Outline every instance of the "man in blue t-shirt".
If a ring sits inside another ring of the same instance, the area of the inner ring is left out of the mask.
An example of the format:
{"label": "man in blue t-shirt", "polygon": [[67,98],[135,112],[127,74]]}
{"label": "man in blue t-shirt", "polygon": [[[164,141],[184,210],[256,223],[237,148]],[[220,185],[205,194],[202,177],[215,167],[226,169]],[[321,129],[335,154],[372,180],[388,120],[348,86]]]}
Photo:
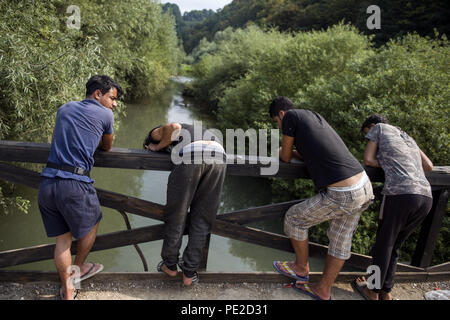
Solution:
{"label": "man in blue t-shirt", "polygon": [[71,251],[72,237],[78,240],[77,247],[77,254],[73,264],[80,269],[80,281],[88,278],[103,270],[103,265],[94,263],[85,263],[86,258],[90,251],[95,240],[99,221],[102,217],[99,201],[93,184],[94,180],[90,178],[89,173],[94,163],[93,155],[97,148],[106,152],[112,149],[114,116],[112,110],[117,106],[117,100],[122,94],[122,88],[109,77],[104,75],[95,75],[89,79],[86,85],[86,99],[82,101],[73,101],[65,104],[58,109],[50,153],[47,164],[43,171],[38,193],[38,203],[44,225],[48,237],[56,237],[56,242],[54,259],[62,284],[60,292],[61,297],[65,299],[73,299],[76,295],[76,291],[70,278],[72,262]]}

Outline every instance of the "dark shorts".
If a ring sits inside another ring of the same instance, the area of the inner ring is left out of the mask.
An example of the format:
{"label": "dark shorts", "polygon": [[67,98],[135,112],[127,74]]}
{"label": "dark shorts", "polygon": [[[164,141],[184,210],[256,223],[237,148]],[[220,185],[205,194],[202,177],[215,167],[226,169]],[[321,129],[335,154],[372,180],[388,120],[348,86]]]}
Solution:
{"label": "dark shorts", "polygon": [[42,177],[39,188],[38,195],[38,203],[42,218],[46,231],[48,237],[55,237],[70,232],[75,239],[81,239],[101,220],[102,216],[99,202],[96,191],[92,184],[71,179],[49,178]]}

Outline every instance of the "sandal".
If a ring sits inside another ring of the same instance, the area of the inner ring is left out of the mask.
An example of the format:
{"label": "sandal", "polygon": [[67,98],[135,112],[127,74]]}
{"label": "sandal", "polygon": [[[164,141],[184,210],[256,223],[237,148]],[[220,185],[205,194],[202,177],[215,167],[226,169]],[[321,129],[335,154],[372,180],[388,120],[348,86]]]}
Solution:
{"label": "sandal", "polygon": [[[315,294],[308,284],[304,283],[294,283],[293,286],[294,289],[299,292],[307,295],[311,297],[316,300],[325,300],[321,298],[316,294]],[[332,300],[331,295],[330,298],[327,300]]]}
{"label": "sandal", "polygon": [[[75,279],[75,283],[77,283],[92,277],[100,272],[104,269],[104,266],[102,264],[90,263],[91,265],[90,269],[80,277],[78,281],[76,280]],[[94,270],[94,268],[99,265],[98,269]]]}
{"label": "sandal", "polygon": [[308,275],[304,276],[301,276],[295,273],[295,271],[290,268],[288,264],[290,262],[286,261],[274,261],[273,264],[274,269],[283,275],[297,280],[303,283],[305,283],[309,282],[309,277]]}

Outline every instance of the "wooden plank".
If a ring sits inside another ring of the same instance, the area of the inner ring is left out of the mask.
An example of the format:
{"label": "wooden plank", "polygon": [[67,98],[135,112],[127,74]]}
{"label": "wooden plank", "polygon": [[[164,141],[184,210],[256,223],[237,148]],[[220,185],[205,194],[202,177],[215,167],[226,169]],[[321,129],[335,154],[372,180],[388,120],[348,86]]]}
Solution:
{"label": "wooden plank", "polygon": [[[97,151],[94,155],[95,167],[102,167],[128,169],[154,170],[161,171],[169,171],[174,167],[170,159],[170,155],[147,150],[143,150],[119,148],[114,148],[108,152]],[[35,163],[46,163],[50,150],[50,144],[14,141],[3,141],[0,141],[0,161],[26,162]],[[244,156],[245,164],[230,163],[227,167],[227,174],[239,176],[253,176],[257,177],[261,176],[261,167],[268,167],[262,162],[269,158],[256,158],[257,163],[253,165],[254,157]],[[303,162],[293,163],[284,163],[280,162],[278,174],[270,177],[281,177],[285,178],[302,177],[309,177],[305,166]],[[241,157],[242,156],[228,155],[230,161]]]}
{"label": "wooden plank", "polygon": [[431,282],[437,282],[446,281],[450,281],[450,272],[446,271],[447,272],[430,272],[427,274],[427,278],[426,281]]}
{"label": "wooden plank", "polygon": [[[249,273],[231,272],[198,272],[202,283],[210,283],[214,284],[227,283],[231,284],[254,283],[291,283],[290,279],[275,272],[253,272]],[[151,281],[169,283],[179,283],[182,277],[180,272],[177,277],[169,277],[159,272],[102,272],[93,277],[82,282],[82,286],[88,286],[92,283],[111,283],[137,281]],[[0,282],[13,282],[18,283],[41,282],[60,282],[58,274],[54,272],[28,271],[20,271],[0,270]],[[397,272],[395,278],[397,283],[440,281],[448,281],[450,278],[450,273],[403,272]],[[348,283],[357,277],[367,275],[363,272],[340,272],[335,283]],[[311,282],[316,282],[321,278],[322,272],[310,272],[310,276]]]}
{"label": "wooden plank", "polygon": [[441,264],[426,268],[424,269],[428,272],[450,272],[450,262],[446,262],[446,263]]}
{"label": "wooden plank", "polygon": [[443,218],[445,214],[447,205],[449,198],[449,189],[442,189],[440,190],[433,191],[433,206],[430,212],[425,219],[422,225],[417,243],[415,252],[412,259],[412,265],[420,267],[427,267],[431,265],[432,258],[441,227]]}
{"label": "wooden plank", "polygon": [[165,206],[155,203],[133,197],[127,196],[109,191],[105,190],[96,188],[98,197],[101,205],[107,207],[116,209],[122,211],[161,221],[163,220],[163,211]]}
{"label": "wooden plank", "polygon": [[[173,165],[168,154],[153,152],[147,150],[143,150],[119,148],[114,148],[109,152],[97,151],[94,156],[96,167],[103,167],[129,169],[153,170],[170,171]],[[38,163],[46,163],[50,149],[51,144],[15,141],[8,141],[2,140],[0,143],[0,161],[8,161]],[[239,176],[248,176],[261,177],[261,167],[268,167],[262,163],[269,158],[263,157],[256,157],[256,164],[251,163],[255,157],[249,156],[243,156],[245,160],[245,164],[228,164],[227,169],[227,174]],[[305,163],[301,162],[287,163],[279,162],[279,170],[277,174],[270,177],[291,178],[309,178]],[[432,185],[441,186],[450,186],[450,166],[437,166],[432,172],[425,174]],[[366,167],[368,174],[372,181],[384,181],[384,176],[381,169]],[[233,160],[242,156],[232,155],[227,156]]]}
{"label": "wooden plank", "polygon": [[[228,237],[233,239],[289,252],[293,252],[290,241],[287,237],[251,228],[216,220],[215,226],[212,231],[216,235]],[[139,228],[128,231],[121,231],[98,236],[91,251],[95,251],[104,250],[163,239],[163,234],[164,224],[159,225]],[[55,244],[47,244],[37,246],[0,252],[0,267],[6,267],[39,261],[53,259],[54,248]],[[352,253],[351,258],[345,262],[347,265],[363,269],[366,269],[371,263],[371,257],[359,254]],[[309,255],[325,257],[328,251],[328,246],[320,245],[309,241]],[[425,270],[402,264],[398,264],[398,271],[414,271],[421,272]],[[71,250],[72,254],[76,255],[76,245],[77,241],[74,241]],[[184,234],[188,233],[187,228]]]}
{"label": "wooden plank", "polygon": [[12,165],[0,162],[0,179],[13,183],[27,186],[33,188],[38,188],[40,181],[40,174],[36,172],[26,169],[22,168]]}
{"label": "wooden plank", "polygon": [[[264,231],[244,226],[234,224],[219,220],[216,220],[212,232],[217,235],[241,241],[288,252],[294,252],[289,238],[285,236]],[[309,256],[318,256],[325,257],[328,251],[328,247],[317,243],[309,242]],[[371,257],[356,254],[346,262],[350,265],[354,265],[357,261],[359,267],[365,268],[366,265],[370,265]]]}
{"label": "wooden plank", "polygon": [[245,224],[262,221],[274,219],[283,217],[285,213],[290,207],[305,200],[294,200],[292,201],[250,208],[222,214],[217,216],[218,219],[232,223]]}
{"label": "wooden plank", "polygon": [[[155,219],[161,221],[164,207],[163,205],[158,204],[132,197],[127,196],[97,188],[96,188],[99,200],[101,205],[107,207],[131,213],[145,217]],[[0,179],[14,183],[24,185],[33,188],[39,188],[40,174],[36,172],[26,169],[3,163],[0,163]]]}
{"label": "wooden plank", "polygon": [[33,163],[46,163],[50,152],[50,144],[44,143],[23,142],[19,141],[12,141],[0,140],[0,161],[26,162]]}
{"label": "wooden plank", "polygon": [[[221,236],[258,245],[288,252],[294,252],[289,239],[285,236],[264,231],[219,220],[216,220],[212,233]],[[346,261],[346,265],[358,268],[365,269],[372,264],[372,257],[370,256],[354,253],[352,252],[350,258]],[[309,256],[312,257],[314,256],[323,258],[327,256],[329,247],[309,241]],[[397,270],[400,271],[424,272],[424,269],[404,264],[398,263]]]}
{"label": "wooden plank", "polygon": [[[145,227],[134,229],[130,231],[121,231],[102,235],[98,235],[91,251],[91,252],[126,246],[136,244],[159,240],[163,238],[163,224]],[[55,244],[45,244],[37,246],[11,250],[0,252],[0,267],[5,267],[12,266],[44,260],[53,259]],[[73,241],[71,249],[71,253],[75,256],[76,252],[77,241]]]}
{"label": "wooden plank", "polygon": [[432,172],[427,172],[426,175],[427,179],[430,183],[432,186],[439,187],[449,187],[450,185],[450,166],[435,166]]}
{"label": "wooden plank", "polygon": [[216,219],[211,233],[221,236],[231,238],[231,239],[243,241],[271,248],[285,251],[289,252],[293,252],[292,245],[291,247],[290,241],[287,237],[272,233],[236,224],[230,223]]}

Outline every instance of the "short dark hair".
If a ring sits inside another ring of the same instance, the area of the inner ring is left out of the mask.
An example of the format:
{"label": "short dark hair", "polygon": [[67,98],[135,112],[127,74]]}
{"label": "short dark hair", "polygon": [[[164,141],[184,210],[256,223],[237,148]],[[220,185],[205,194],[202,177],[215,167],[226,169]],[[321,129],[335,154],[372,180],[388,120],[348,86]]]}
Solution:
{"label": "short dark hair", "polygon": [[93,94],[97,89],[101,89],[102,94],[109,92],[112,88],[116,88],[118,94],[117,98],[121,97],[123,93],[123,91],[119,84],[116,83],[113,79],[108,76],[104,75],[94,75],[87,81],[86,86],[86,96],[89,96]]}
{"label": "short dark hair", "polygon": [[151,135],[154,130],[158,128],[162,127],[162,125],[160,125],[150,130],[143,143],[143,148],[146,149],[147,149],[147,147],[150,143],[155,144],[159,144],[157,143],[161,142],[154,139],[153,139]]}
{"label": "short dark hair", "polygon": [[362,125],[361,130],[363,132],[365,128],[369,128],[371,124],[375,124],[375,125],[379,123],[384,123],[389,124],[389,123],[388,119],[384,116],[380,114],[372,114],[366,119]]}
{"label": "short dark hair", "polygon": [[288,98],[283,96],[279,96],[274,99],[271,103],[269,109],[269,113],[271,118],[278,116],[280,111],[285,111],[293,109],[297,109],[294,103]]}

